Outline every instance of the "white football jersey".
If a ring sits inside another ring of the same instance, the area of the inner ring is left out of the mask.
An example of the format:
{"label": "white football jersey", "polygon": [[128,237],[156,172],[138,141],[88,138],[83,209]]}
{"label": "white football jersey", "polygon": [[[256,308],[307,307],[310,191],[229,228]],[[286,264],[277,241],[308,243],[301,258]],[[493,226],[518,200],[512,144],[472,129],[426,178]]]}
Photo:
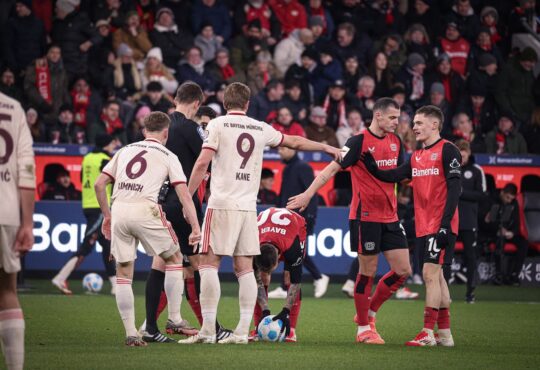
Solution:
{"label": "white football jersey", "polygon": [[177,156],[175,155],[155,139],[147,139],[126,146],[117,152],[108,164],[104,167],[103,172],[112,178],[114,182],[113,192],[111,197],[112,201],[129,202],[135,202],[143,200],[148,200],[157,203],[159,191],[164,181],[169,177],[171,184],[175,185],[187,182],[181,165]]}
{"label": "white football jersey", "polygon": [[212,169],[210,181],[210,197],[208,203],[208,208],[232,210],[255,211],[257,194],[260,186],[260,181],[263,159],[263,153],[266,146],[276,147],[280,145],[284,136],[269,124],[247,117],[244,112],[230,111],[227,115],[216,118],[210,121],[207,127],[208,135],[202,147],[216,151],[212,163]]}
{"label": "white football jersey", "polygon": [[26,115],[19,102],[1,93],[0,94],[0,207],[0,225],[20,226],[20,198],[19,189],[27,189],[34,190],[36,185],[34,153],[32,146],[33,142],[31,134],[27,124]]}

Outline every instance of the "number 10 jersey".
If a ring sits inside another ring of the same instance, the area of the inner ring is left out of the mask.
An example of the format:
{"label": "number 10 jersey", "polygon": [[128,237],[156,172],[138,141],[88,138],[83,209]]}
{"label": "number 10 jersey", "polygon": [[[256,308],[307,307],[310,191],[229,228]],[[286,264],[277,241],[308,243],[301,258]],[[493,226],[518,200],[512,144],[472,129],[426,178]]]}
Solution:
{"label": "number 10 jersey", "polygon": [[284,136],[267,123],[249,118],[243,112],[229,111],[227,115],[216,118],[210,121],[207,127],[208,134],[202,148],[215,151],[212,166],[210,190],[211,194],[208,203],[208,208],[229,210],[256,211],[256,201],[259,188],[265,146],[275,147],[280,145]]}

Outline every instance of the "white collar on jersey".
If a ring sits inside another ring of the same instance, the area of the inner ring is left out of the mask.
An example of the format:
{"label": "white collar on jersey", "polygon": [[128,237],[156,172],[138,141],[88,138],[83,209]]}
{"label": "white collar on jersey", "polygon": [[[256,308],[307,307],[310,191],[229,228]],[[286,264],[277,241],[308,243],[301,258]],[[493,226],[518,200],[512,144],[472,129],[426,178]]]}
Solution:
{"label": "white collar on jersey", "polygon": [[160,144],[162,143],[158,140],[153,138],[147,138],[143,141],[152,141]]}
{"label": "white collar on jersey", "polygon": [[242,111],[240,111],[232,110],[227,112],[227,115],[244,115],[245,117],[246,113]]}

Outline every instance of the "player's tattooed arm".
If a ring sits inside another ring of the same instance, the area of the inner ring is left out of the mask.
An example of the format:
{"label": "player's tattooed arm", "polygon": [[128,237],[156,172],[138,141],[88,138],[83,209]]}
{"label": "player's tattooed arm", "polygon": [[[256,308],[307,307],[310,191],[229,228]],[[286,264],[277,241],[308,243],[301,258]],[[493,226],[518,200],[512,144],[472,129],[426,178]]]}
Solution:
{"label": "player's tattooed arm", "polygon": [[262,311],[267,311],[268,309],[269,311],[268,300],[264,283],[262,278],[261,273],[258,269],[255,269],[254,272],[257,284],[257,302]]}
{"label": "player's tattooed arm", "polygon": [[300,293],[301,288],[301,284],[299,283],[297,284],[291,284],[288,290],[286,301],[286,303],[284,307],[290,310],[291,310],[293,305],[297,298]]}

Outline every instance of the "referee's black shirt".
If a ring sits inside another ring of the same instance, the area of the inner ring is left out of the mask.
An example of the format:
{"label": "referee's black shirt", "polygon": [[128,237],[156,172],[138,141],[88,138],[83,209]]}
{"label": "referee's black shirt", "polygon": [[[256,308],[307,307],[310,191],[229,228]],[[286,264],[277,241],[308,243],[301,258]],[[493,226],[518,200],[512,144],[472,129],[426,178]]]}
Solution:
{"label": "referee's black shirt", "polygon": [[[194,165],[201,151],[203,141],[202,136],[203,131],[198,124],[191,120],[187,119],[185,115],[179,112],[174,112],[170,115],[171,121],[168,139],[165,147],[175,154],[178,158],[182,166],[184,174],[189,182]],[[175,191],[171,187],[165,200],[165,204],[172,205],[176,205],[180,202]],[[200,202],[196,192],[193,197],[193,200],[198,213],[201,212]]]}

